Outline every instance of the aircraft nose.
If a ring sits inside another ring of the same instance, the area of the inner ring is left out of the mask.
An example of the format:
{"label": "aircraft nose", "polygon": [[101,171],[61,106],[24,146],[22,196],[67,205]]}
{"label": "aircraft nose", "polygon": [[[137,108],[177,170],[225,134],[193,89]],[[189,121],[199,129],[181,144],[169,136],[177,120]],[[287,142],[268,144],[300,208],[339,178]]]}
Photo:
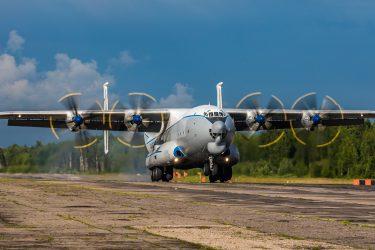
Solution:
{"label": "aircraft nose", "polygon": [[207,149],[209,153],[213,155],[217,155],[222,153],[226,150],[227,146],[225,141],[228,131],[226,126],[224,122],[220,121],[217,121],[212,124],[210,131],[210,135],[214,140],[214,142],[209,142],[207,146]]}
{"label": "aircraft nose", "polygon": [[221,139],[224,139],[227,133],[227,129],[225,123],[221,121],[217,121],[213,123],[210,131],[210,135],[215,139],[218,137],[221,137]]}

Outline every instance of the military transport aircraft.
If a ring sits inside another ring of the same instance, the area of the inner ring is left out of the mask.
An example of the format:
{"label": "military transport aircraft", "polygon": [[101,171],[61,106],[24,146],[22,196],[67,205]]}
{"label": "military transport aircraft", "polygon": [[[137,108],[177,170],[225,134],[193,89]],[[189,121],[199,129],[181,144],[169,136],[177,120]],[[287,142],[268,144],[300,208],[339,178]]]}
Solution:
{"label": "military transport aircraft", "polygon": [[[361,110],[342,110],[340,106],[333,98],[326,96],[323,100],[322,104],[318,109],[316,93],[309,93],[297,99],[290,109],[285,109],[280,99],[275,96],[271,96],[271,100],[265,108],[261,107],[259,100],[261,92],[250,93],[240,100],[235,109],[223,108],[222,95],[222,83],[217,84],[217,104],[200,106],[188,109],[159,108],[155,106],[156,100],[151,96],[145,93],[129,93],[129,107],[124,107],[117,101],[109,109],[108,98],[108,83],[103,85],[104,91],[104,105],[96,101],[96,107],[85,110],[79,110],[77,99],[81,93],[71,93],[58,100],[68,109],[61,111],[26,111],[0,112],[0,119],[8,119],[8,126],[44,127],[50,128],[55,137],[59,138],[59,130],[64,129],[76,134],[76,149],[82,149],[92,146],[97,142],[97,138],[88,136],[88,130],[104,130],[105,153],[108,153],[108,131],[124,131],[122,136],[116,137],[118,142],[133,148],[146,147],[148,152],[145,163],[151,174],[151,181],[170,181],[173,177],[173,169],[187,169],[200,167],[211,182],[219,181],[224,182],[232,179],[232,168],[239,160],[239,152],[233,143],[235,132],[246,133],[257,133],[269,130],[280,131],[272,140],[259,147],[271,146],[279,141],[285,134],[284,129],[291,129],[292,133],[298,142],[302,144],[308,144],[298,132],[302,130],[307,131],[321,130],[328,126],[335,126],[362,125],[367,118],[375,118],[375,111]],[[315,147],[325,147],[332,143],[340,134],[339,128],[329,141],[316,143]]]}

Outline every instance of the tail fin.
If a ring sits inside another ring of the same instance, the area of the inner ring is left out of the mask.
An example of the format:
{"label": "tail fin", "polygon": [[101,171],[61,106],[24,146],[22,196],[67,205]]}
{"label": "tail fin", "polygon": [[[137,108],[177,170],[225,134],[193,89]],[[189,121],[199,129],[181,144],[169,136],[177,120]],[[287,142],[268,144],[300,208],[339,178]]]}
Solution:
{"label": "tail fin", "polygon": [[219,109],[222,109],[223,108],[222,95],[222,90],[223,82],[219,82],[216,86],[217,92],[217,105]]}

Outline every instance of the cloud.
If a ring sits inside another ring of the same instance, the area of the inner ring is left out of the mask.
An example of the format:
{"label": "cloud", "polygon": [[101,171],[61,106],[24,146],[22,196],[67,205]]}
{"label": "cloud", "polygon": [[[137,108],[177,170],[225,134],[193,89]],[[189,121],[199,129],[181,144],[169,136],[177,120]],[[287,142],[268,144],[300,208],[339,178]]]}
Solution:
{"label": "cloud", "polygon": [[176,83],[174,87],[174,93],[171,94],[165,98],[161,98],[160,102],[160,106],[162,107],[169,108],[187,108],[192,107],[194,103],[194,99],[188,86],[181,83]]}
{"label": "cloud", "polygon": [[[19,58],[7,53],[0,54],[0,110],[33,109],[60,109],[63,107],[56,101],[62,96],[70,92],[81,92],[83,95],[81,108],[88,108],[98,99],[102,99],[102,84],[108,81],[112,83],[115,81],[113,75],[106,73],[101,73],[98,68],[97,62],[93,60],[89,61],[83,61],[77,58],[71,57],[67,54],[63,53],[59,53],[54,56],[55,64],[52,69],[45,71],[38,70],[38,64],[36,59],[23,57]],[[180,83],[176,83],[172,94],[160,100],[160,106],[165,107],[190,107],[194,105],[194,100],[187,85]],[[138,62],[138,60],[134,59],[128,51],[122,51],[116,59],[118,63],[127,66]],[[12,48],[21,48],[23,42]],[[112,100],[119,98],[115,95],[111,95]]]}
{"label": "cloud", "polygon": [[113,66],[121,66],[128,67],[135,64],[139,62],[139,60],[135,59],[131,54],[129,51],[125,50],[125,51],[120,52],[118,56],[116,58],[112,58],[110,61],[110,64]]}
{"label": "cloud", "polygon": [[7,42],[7,50],[11,51],[12,52],[16,52],[22,49],[25,42],[24,38],[20,36],[16,30],[11,30],[9,34],[9,38]]}
{"label": "cloud", "polygon": [[19,64],[14,56],[7,54],[0,55],[0,98],[2,108],[6,107],[12,109],[30,107],[46,107],[57,106],[57,102],[58,98],[69,92],[81,92],[84,97],[82,103],[84,105],[92,104],[97,98],[101,98],[102,84],[107,81],[114,82],[113,76],[99,73],[96,61],[83,62],[76,58],[72,58],[65,54],[55,54],[55,68],[49,71],[42,72],[38,72],[37,67],[37,63],[35,59],[22,58]]}

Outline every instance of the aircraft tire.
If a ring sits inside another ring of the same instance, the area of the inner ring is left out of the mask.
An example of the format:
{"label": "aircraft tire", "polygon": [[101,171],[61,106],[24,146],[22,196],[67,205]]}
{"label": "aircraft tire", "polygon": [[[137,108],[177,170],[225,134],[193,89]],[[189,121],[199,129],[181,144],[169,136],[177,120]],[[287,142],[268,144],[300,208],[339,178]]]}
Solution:
{"label": "aircraft tire", "polygon": [[157,182],[161,180],[163,176],[163,173],[161,169],[157,167],[153,169],[152,168],[151,179],[153,182]]}
{"label": "aircraft tire", "polygon": [[218,176],[219,174],[219,168],[218,164],[214,164],[213,167],[212,171],[210,172],[212,172],[210,176],[212,175],[213,176]]}
{"label": "aircraft tire", "polygon": [[220,178],[220,182],[223,182],[221,183],[228,181],[232,179],[232,167],[224,167],[222,173],[221,177]]}
{"label": "aircraft tire", "polygon": [[168,182],[172,180],[173,178],[173,167],[169,167],[167,168],[166,168],[162,176],[162,181],[164,182]]}
{"label": "aircraft tire", "polygon": [[151,169],[151,181],[154,182],[155,180],[154,171],[155,170]]}
{"label": "aircraft tire", "polygon": [[208,163],[205,163],[203,167],[203,172],[205,176],[209,176],[211,174],[210,167]]}
{"label": "aircraft tire", "polygon": [[168,173],[164,173],[166,174],[163,174],[162,181],[164,182],[168,182],[172,180],[173,178],[174,177],[170,174]]}
{"label": "aircraft tire", "polygon": [[209,179],[210,183],[214,183],[215,182],[219,179],[218,176],[213,175],[209,175]]}

